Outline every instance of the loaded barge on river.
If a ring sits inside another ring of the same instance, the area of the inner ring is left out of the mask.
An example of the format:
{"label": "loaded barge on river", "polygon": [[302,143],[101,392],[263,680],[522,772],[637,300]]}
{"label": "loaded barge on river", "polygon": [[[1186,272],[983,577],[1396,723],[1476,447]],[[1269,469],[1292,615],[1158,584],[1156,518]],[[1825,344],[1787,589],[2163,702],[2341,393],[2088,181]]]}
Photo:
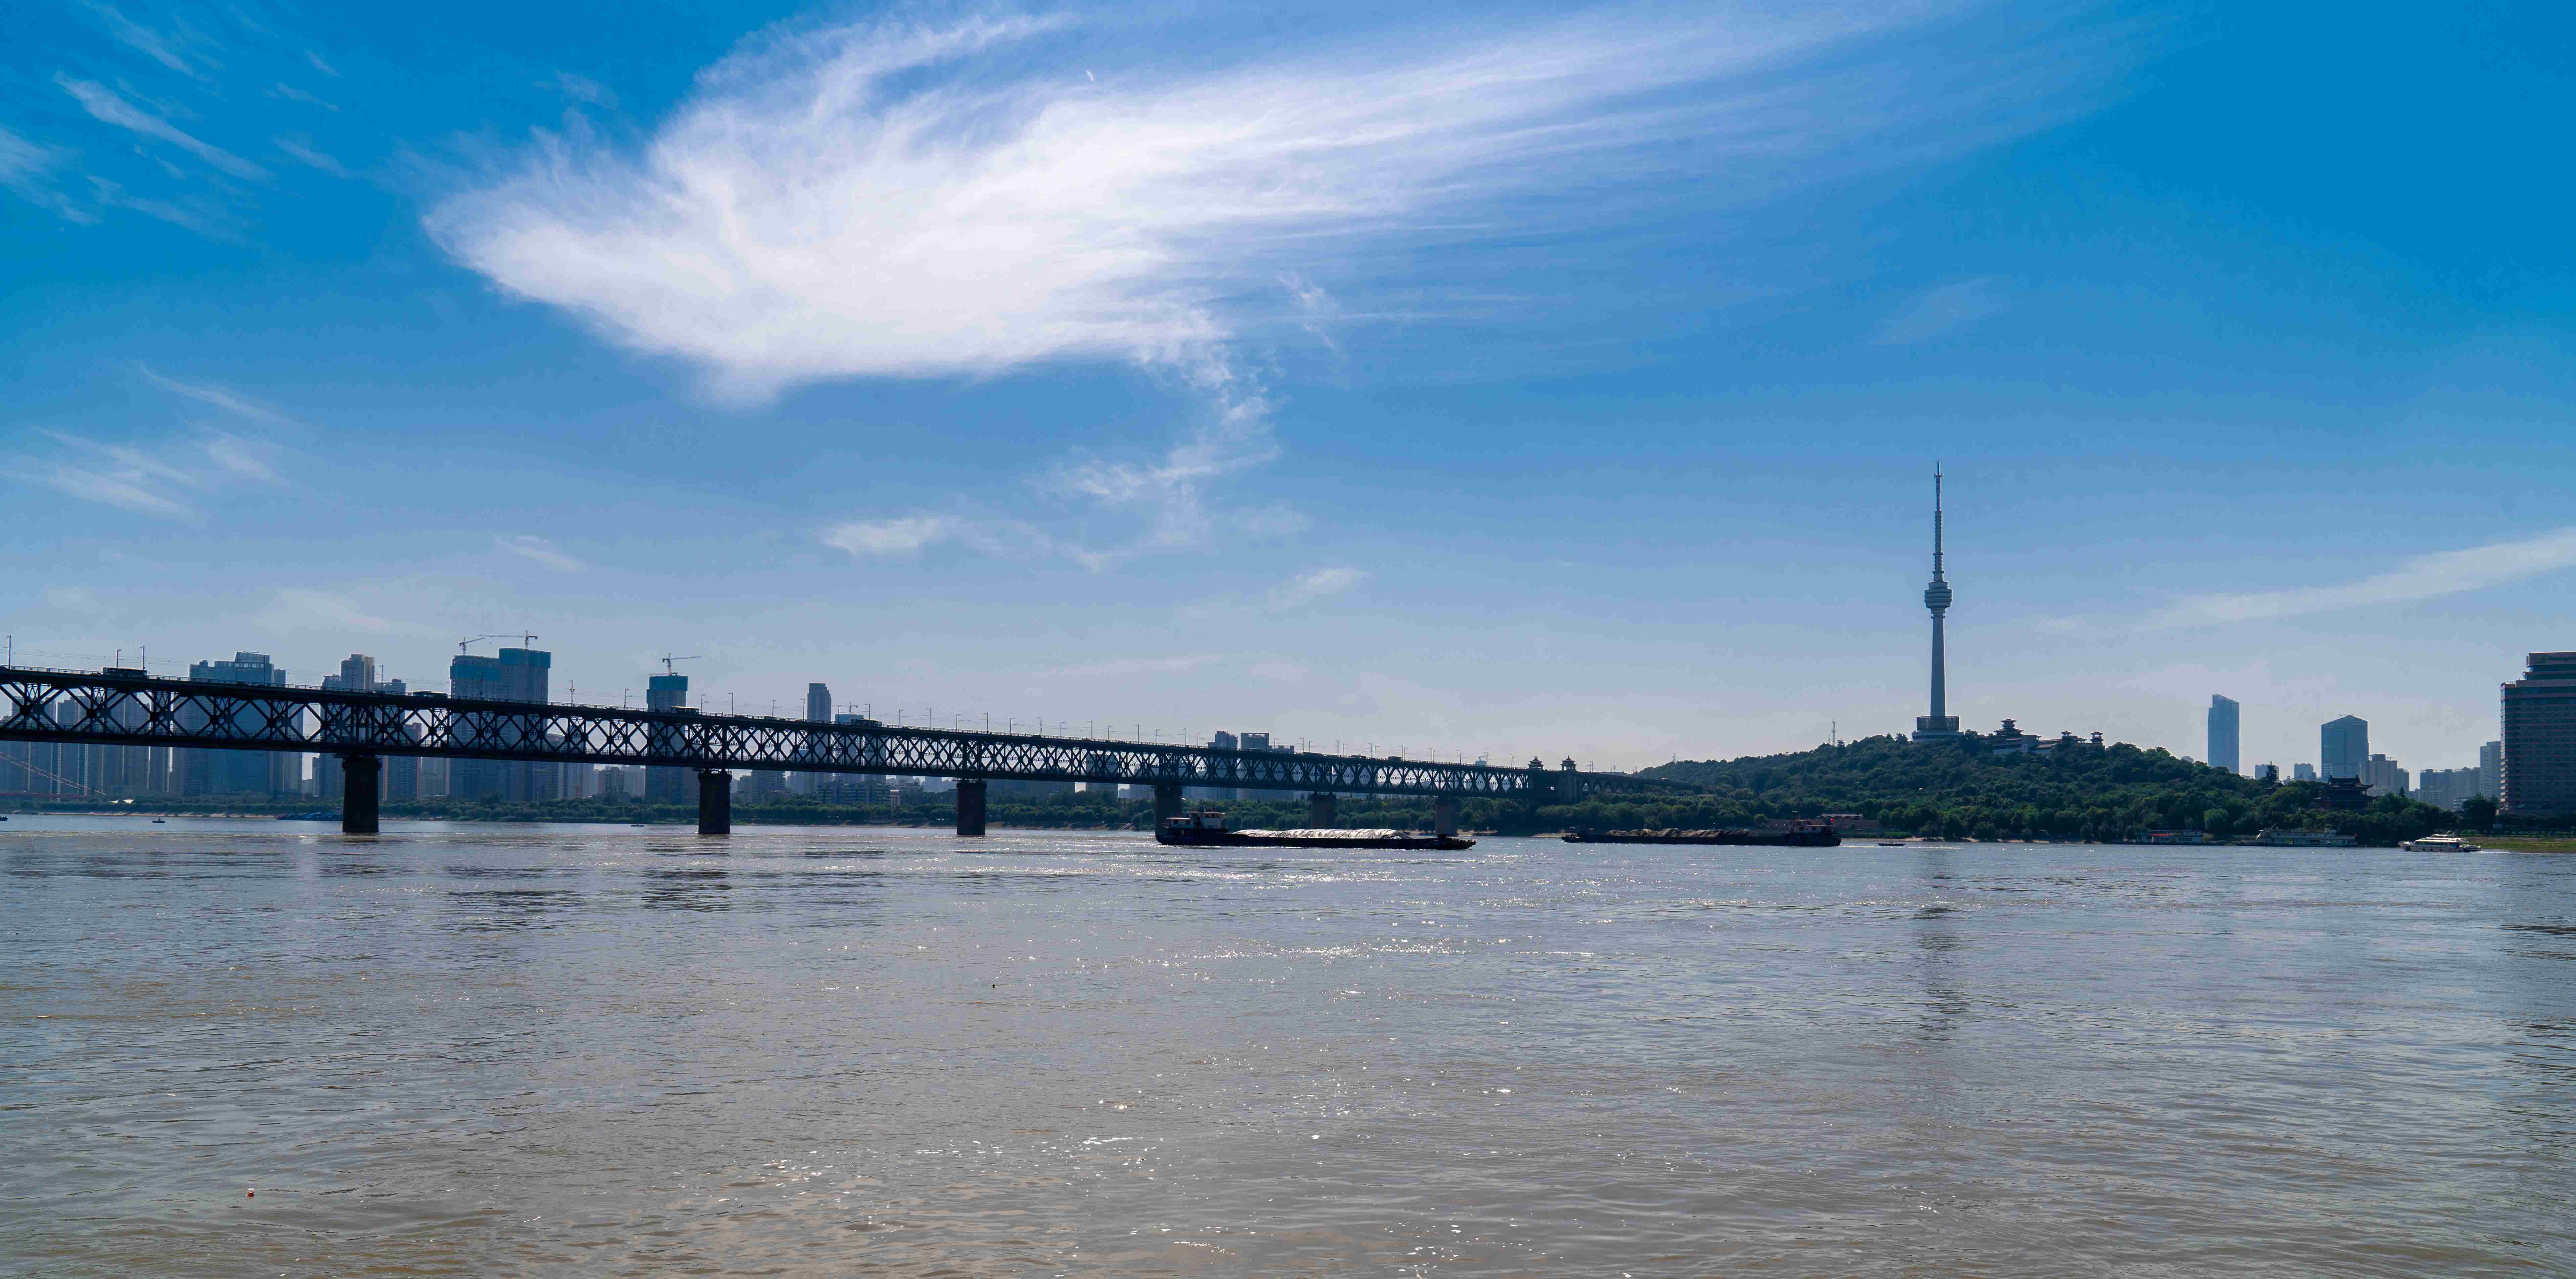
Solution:
{"label": "loaded barge on river", "polygon": [[1614,831],[1573,831],[1563,835],[1564,842],[1599,843],[1733,845],[1807,847],[1831,847],[1840,845],[1840,836],[1832,825],[1822,822],[1795,822],[1784,830],[1716,829],[1692,830],[1666,829]]}
{"label": "loaded barge on river", "polygon": [[1471,849],[1476,841],[1459,836],[1384,829],[1345,829],[1227,830],[1222,812],[1205,810],[1167,819],[1156,832],[1158,844],[1193,847],[1258,847],[1262,846],[1453,851]]}

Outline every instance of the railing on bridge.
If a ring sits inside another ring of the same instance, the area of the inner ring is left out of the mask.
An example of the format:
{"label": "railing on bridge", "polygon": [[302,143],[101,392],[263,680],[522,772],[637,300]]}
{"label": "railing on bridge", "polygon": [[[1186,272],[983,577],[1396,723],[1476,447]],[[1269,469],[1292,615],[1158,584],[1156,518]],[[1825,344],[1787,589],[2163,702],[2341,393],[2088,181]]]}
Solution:
{"label": "railing on bridge", "polygon": [[679,767],[711,775],[734,769],[828,773],[1150,785],[1176,800],[1181,786],[1433,797],[1439,801],[1475,795],[1556,804],[1607,791],[1695,789],[1654,779],[1531,766],[1526,768],[1293,752],[1249,751],[1105,740],[724,715],[378,693],[150,678],[138,671],[77,672],[0,666],[0,739],[326,753],[354,759],[393,755]]}

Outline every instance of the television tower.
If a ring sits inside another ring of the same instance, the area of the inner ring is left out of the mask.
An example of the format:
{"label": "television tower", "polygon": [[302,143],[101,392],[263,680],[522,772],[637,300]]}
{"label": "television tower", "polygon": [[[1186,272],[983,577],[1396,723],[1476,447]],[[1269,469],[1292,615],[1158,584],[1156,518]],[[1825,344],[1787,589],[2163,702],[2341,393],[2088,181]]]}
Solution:
{"label": "television tower", "polygon": [[1946,713],[1946,692],[1944,626],[1946,612],[1953,602],[1953,593],[1944,576],[1944,549],[1943,474],[1936,463],[1933,574],[1922,598],[1931,615],[1932,635],[1930,674],[1930,714],[1918,718],[1914,739],[1929,740],[1958,736],[1958,719]]}

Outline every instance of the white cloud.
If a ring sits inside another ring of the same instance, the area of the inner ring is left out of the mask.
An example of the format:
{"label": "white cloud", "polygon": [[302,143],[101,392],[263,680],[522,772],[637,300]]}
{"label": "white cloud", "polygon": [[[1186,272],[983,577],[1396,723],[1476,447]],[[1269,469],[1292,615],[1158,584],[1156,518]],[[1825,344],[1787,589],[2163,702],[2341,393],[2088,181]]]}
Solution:
{"label": "white cloud", "polygon": [[568,99],[613,110],[618,104],[617,96],[603,85],[593,79],[567,71],[558,71],[554,86]]}
{"label": "white cloud", "polygon": [[1992,277],[1981,277],[1935,287],[1914,296],[1875,326],[1870,339],[1880,345],[1910,345],[1957,333],[2009,309],[2011,303],[2001,295]]}
{"label": "white cloud", "polygon": [[313,67],[327,75],[337,78],[341,76],[340,72],[324,59],[318,52],[307,50],[305,55]]}
{"label": "white cloud", "polygon": [[332,112],[337,112],[341,109],[335,104],[320,98],[306,91],[281,81],[274,84],[268,92],[271,96],[321,107]]}
{"label": "white cloud", "polygon": [[266,179],[269,172],[254,163],[198,139],[125,101],[122,97],[94,82],[77,80],[57,72],[55,82],[97,120],[178,146],[221,170],[246,179]]}
{"label": "white cloud", "polygon": [[162,376],[148,366],[137,363],[133,367],[155,385],[178,395],[220,408],[245,418],[275,426],[301,427],[297,420],[266,404],[216,384],[184,382]]}
{"label": "white cloud", "polygon": [[94,2],[90,7],[102,15],[117,39],[172,70],[194,77],[203,78],[198,71],[179,55],[170,38],[127,18],[115,8]]}
{"label": "white cloud", "polygon": [[2207,595],[2185,600],[2148,618],[2148,625],[2158,627],[2202,626],[2293,616],[2371,605],[2403,603],[2480,589],[2576,566],[2576,526],[2529,539],[2409,558],[2390,571],[2341,585],[2262,593]]}
{"label": "white cloud", "polygon": [[261,454],[265,447],[259,443],[221,432],[211,432],[201,443],[210,463],[224,472],[247,479],[275,485],[285,485],[285,479]]}
{"label": "white cloud", "polygon": [[[851,25],[769,39],[704,73],[698,93],[634,156],[577,135],[543,135],[522,167],[438,204],[426,222],[449,253],[512,293],[568,309],[623,344],[695,363],[720,393],[755,400],[800,383],[840,377],[985,374],[1051,360],[1123,360],[1232,338],[1268,324],[1311,322],[1322,301],[1302,269],[1346,257],[1356,236],[1459,240],[1526,228],[1524,221],[1476,222],[1475,210],[1505,195],[1591,190],[1671,165],[1678,146],[1697,170],[1794,161],[1921,114],[1870,98],[1909,90],[1822,71],[1790,86],[1776,73],[1905,19],[1838,11],[1793,21],[1748,8],[1671,13],[1615,8],[1548,23],[1484,24],[1471,33],[1422,32],[1272,61],[1173,71],[1139,66],[1094,78],[1048,56],[1068,20],[1022,16]],[[1644,99],[1691,85],[1693,106]]]}
{"label": "white cloud", "polygon": [[843,524],[823,537],[856,556],[908,554],[942,541],[1059,553],[1093,569],[1213,542],[1210,488],[1276,457],[1270,395],[1243,350],[1253,338],[1302,331],[1338,348],[1334,327],[1388,308],[1347,306],[1318,280],[1369,276],[1354,264],[1371,252],[1525,237],[1548,219],[1619,220],[1619,194],[1652,180],[1687,177],[1695,204],[1751,201],[1870,138],[1881,163],[1951,151],[2042,118],[2034,110],[1964,122],[1970,99],[2044,97],[2048,74],[1924,76],[1857,65],[1893,46],[1856,42],[1945,12],[1936,1],[1786,16],[1754,6],[1610,7],[1568,17],[1374,34],[1366,42],[1216,63],[1104,65],[1107,44],[1072,16],[995,12],[938,20],[886,20],[772,32],[702,74],[694,95],[633,151],[595,137],[577,121],[432,207],[424,225],[448,253],[510,294],[564,309],[620,345],[682,360],[718,398],[754,403],[803,384],[852,377],[978,377],[1065,361],[1128,363],[1178,377],[1210,410],[1156,459],[1075,458],[1042,474],[1040,491],[1135,518],[1135,534],[1096,545],[1042,537],[1020,523],[933,513]]}
{"label": "white cloud", "polygon": [[1363,570],[1345,566],[1316,568],[1297,575],[1270,594],[1270,605],[1277,609],[1291,608],[1343,593],[1358,585],[1367,575]]}
{"label": "white cloud", "polygon": [[147,473],[121,468],[97,469],[58,463],[39,471],[39,481],[72,497],[104,503],[140,514],[192,519],[196,513],[192,506],[174,499],[166,489],[153,486]]}
{"label": "white cloud", "polygon": [[40,145],[0,126],[0,185],[29,202],[50,210],[69,221],[84,223],[97,221],[94,216],[44,181],[44,174],[71,154],[63,149]]}
{"label": "white cloud", "polygon": [[274,607],[259,619],[261,627],[274,633],[292,634],[315,629],[355,630],[378,634],[397,631],[416,632],[418,628],[403,626],[367,613],[344,597],[306,589],[279,590]]}
{"label": "white cloud", "polygon": [[[200,426],[198,434],[133,445],[94,440],[59,431],[40,432],[68,450],[68,455],[38,462],[34,480],[73,497],[107,504],[140,514],[183,519],[197,518],[196,496],[245,481],[278,487],[289,483],[268,458],[276,449],[266,442]],[[291,418],[220,387],[176,382],[139,365],[135,366],[147,379],[180,395],[260,421],[292,425]]]}
{"label": "white cloud", "polygon": [[556,571],[580,571],[588,567],[585,563],[560,551],[549,540],[531,535],[496,535],[496,546]]}
{"label": "white cloud", "polygon": [[353,175],[333,157],[316,149],[308,139],[287,135],[272,138],[272,143],[282,153],[307,165],[338,177],[348,178]]}
{"label": "white cloud", "polygon": [[963,535],[966,528],[965,521],[943,516],[907,516],[887,520],[847,522],[826,530],[822,536],[824,543],[858,556],[879,556],[911,554],[931,545],[955,539]]}

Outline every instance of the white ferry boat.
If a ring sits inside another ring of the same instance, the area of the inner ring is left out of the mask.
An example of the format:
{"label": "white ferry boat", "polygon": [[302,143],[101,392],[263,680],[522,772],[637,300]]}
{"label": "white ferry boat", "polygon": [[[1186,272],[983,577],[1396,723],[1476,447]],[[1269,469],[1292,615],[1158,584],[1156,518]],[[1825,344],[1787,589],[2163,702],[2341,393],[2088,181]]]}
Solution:
{"label": "white ferry boat", "polygon": [[2409,851],[2438,852],[2481,852],[2480,847],[2467,842],[2456,835],[2438,834],[2402,842],[2400,848]]}

